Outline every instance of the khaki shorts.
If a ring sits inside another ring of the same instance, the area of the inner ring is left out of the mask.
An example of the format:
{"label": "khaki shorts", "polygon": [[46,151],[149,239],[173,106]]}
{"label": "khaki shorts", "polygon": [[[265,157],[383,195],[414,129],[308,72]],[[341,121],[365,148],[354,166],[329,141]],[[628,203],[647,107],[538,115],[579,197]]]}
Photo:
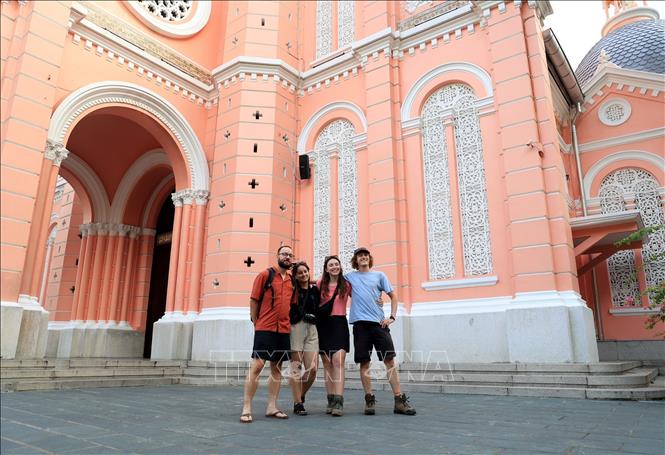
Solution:
{"label": "khaki shorts", "polygon": [[291,325],[290,339],[291,351],[300,352],[319,352],[318,333],[315,324],[308,323],[304,321],[299,322]]}

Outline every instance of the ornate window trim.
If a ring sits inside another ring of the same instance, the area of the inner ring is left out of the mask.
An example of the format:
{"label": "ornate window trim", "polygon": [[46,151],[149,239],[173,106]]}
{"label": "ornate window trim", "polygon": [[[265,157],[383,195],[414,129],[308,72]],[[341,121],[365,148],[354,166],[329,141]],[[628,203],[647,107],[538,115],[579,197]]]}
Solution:
{"label": "ornate window trim", "polygon": [[604,102],[598,109],[598,117],[601,122],[602,123],[608,126],[617,126],[623,124],[630,118],[631,112],[631,106],[629,102],[624,99],[618,98],[613,98]]}
{"label": "ornate window trim", "polygon": [[464,276],[482,276],[492,272],[492,256],[482,139],[475,94],[469,86],[457,82],[443,86],[430,95],[425,102],[422,111],[422,144],[427,236],[429,278],[433,280],[446,280],[455,277],[454,230],[452,220],[452,204],[450,181],[449,153],[445,128],[452,122],[455,144],[455,159],[460,203],[458,209],[460,214]]}
{"label": "ornate window trim", "polygon": [[347,0],[343,1],[337,1],[337,7],[338,11],[337,18],[337,48],[342,49],[352,44],[355,38],[355,0]]}
{"label": "ornate window trim", "polygon": [[[654,176],[644,169],[633,167],[617,169],[605,176],[601,183],[598,196],[602,213],[614,213],[626,210],[625,201],[625,195],[634,196],[636,208],[640,211],[645,227],[657,225],[665,223],[665,214],[663,210],[658,183]],[[641,306],[639,284],[633,279],[636,273],[634,254],[632,250],[618,252],[608,258],[607,263],[610,281],[613,308],[619,308]],[[665,234],[662,230],[650,234],[648,242],[642,246],[642,254],[644,258],[654,257],[665,252]],[[650,261],[646,260],[644,270],[647,286],[652,286],[665,280],[665,261]]]}
{"label": "ornate window trim", "polygon": [[316,140],[314,151],[310,153],[314,163],[314,207],[313,268],[315,276],[321,276],[324,257],[330,254],[331,224],[331,208],[333,202],[330,197],[331,177],[331,157],[337,152],[339,156],[338,183],[338,247],[340,260],[344,265],[350,262],[353,251],[357,247],[358,231],[358,199],[356,150],[354,138],[356,137],[354,126],[348,119],[338,119],[331,122],[322,129]]}
{"label": "ornate window trim", "polygon": [[315,58],[318,59],[332,53],[332,19],[333,4],[331,0],[317,0],[316,5],[316,51]]}
{"label": "ornate window trim", "polygon": [[203,0],[197,1],[193,7],[194,10],[187,15],[183,20],[170,22],[162,19],[158,17],[149,11],[138,1],[134,0],[125,2],[128,8],[141,22],[152,30],[165,36],[173,38],[186,38],[194,35],[200,31],[207,24],[211,14],[212,2],[209,0]]}

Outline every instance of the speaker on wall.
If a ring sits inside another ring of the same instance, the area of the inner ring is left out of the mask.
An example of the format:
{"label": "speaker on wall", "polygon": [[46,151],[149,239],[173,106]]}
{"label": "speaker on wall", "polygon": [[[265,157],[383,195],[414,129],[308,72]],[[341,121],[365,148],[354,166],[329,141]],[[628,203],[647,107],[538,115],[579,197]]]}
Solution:
{"label": "speaker on wall", "polygon": [[299,155],[299,173],[300,179],[309,179],[310,177],[309,156],[305,154],[301,155]]}

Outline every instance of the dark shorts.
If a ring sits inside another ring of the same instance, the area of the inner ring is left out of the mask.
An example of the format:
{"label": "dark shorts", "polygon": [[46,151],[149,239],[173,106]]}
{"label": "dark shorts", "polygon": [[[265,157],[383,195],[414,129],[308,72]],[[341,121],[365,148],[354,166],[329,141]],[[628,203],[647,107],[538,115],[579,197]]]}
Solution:
{"label": "dark shorts", "polygon": [[392,339],[389,328],[382,328],[379,323],[364,321],[358,321],[353,324],[354,346],[354,361],[357,363],[365,363],[370,361],[373,347],[376,350],[378,357],[381,361],[393,359],[396,355]]}
{"label": "dark shorts", "polygon": [[317,323],[317,327],[319,342],[319,352],[330,357],[337,351],[342,350],[349,352],[350,348],[349,336],[350,338],[348,319],[344,316],[330,316],[332,317],[320,318]]}
{"label": "dark shorts", "polygon": [[258,358],[268,361],[275,362],[281,362],[289,359],[290,347],[290,334],[288,333],[284,334],[275,332],[265,331],[256,331],[254,337],[253,350],[251,357],[255,359]]}

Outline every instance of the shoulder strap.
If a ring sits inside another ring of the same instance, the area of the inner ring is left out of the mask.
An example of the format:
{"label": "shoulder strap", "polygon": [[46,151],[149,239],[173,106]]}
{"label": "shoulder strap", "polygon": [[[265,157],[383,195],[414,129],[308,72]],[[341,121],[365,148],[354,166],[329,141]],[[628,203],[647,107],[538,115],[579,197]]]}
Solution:
{"label": "shoulder strap", "polygon": [[275,270],[271,267],[267,269],[268,273],[268,276],[265,282],[262,290],[259,296],[258,304],[257,319],[260,315],[261,307],[266,290],[270,289],[272,293],[272,302],[274,307],[274,291],[272,287],[272,282],[274,278]]}

